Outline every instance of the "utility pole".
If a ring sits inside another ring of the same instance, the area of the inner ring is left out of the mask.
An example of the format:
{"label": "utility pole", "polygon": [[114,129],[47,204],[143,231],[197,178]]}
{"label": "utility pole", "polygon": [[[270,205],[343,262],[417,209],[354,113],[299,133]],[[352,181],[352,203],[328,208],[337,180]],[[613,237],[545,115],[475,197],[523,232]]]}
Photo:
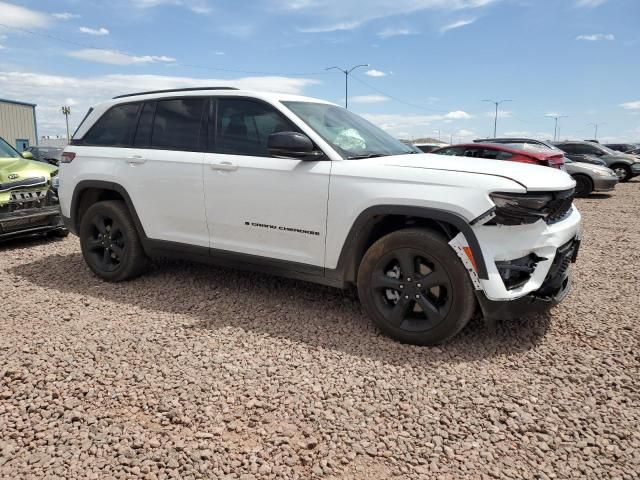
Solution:
{"label": "utility pole", "polygon": [[559,139],[559,119],[563,118],[567,118],[569,116],[564,115],[550,114],[546,114],[548,115],[544,115],[548,118],[552,118],[555,120],[554,135],[554,141],[558,141]]}
{"label": "utility pole", "polygon": [[441,131],[440,129],[436,129],[433,131],[438,133],[438,141],[441,141]]}
{"label": "utility pole", "polygon": [[344,69],[336,66],[327,68],[324,70],[331,70],[335,69],[341,72],[345,75],[345,108],[348,109],[348,80],[349,74],[353,72],[356,69],[360,67],[369,67],[369,64],[359,64],[354,66],[349,69]]}
{"label": "utility pole", "polygon": [[595,128],[594,139],[597,140],[598,138],[598,130],[599,126],[604,125],[603,123],[590,123],[587,125],[594,126]]}
{"label": "utility pole", "polygon": [[485,102],[491,103],[495,105],[495,109],[494,128],[494,133],[493,138],[497,138],[497,129],[498,109],[499,105],[506,102],[511,102],[514,100],[507,99],[496,101],[497,100],[485,99],[482,101]]}
{"label": "utility pole", "polygon": [[64,116],[65,114],[66,125],[67,139],[67,143],[71,142],[70,141],[69,124],[68,117],[71,113],[71,107],[69,106],[62,106],[61,110],[63,114]]}

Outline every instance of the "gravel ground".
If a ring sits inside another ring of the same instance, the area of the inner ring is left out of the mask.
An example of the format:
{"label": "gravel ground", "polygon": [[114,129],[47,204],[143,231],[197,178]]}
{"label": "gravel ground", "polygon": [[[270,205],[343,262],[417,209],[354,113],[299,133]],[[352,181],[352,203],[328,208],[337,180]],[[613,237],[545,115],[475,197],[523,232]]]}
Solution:
{"label": "gravel ground", "polygon": [[358,302],[340,291],[284,279],[172,261],[158,262],[146,276],[126,284],[110,285],[95,279],[84,265],[75,236],[62,241],[28,240],[0,246],[0,478],[227,478],[250,479],[283,478],[381,479],[396,478],[637,478],[640,474],[640,396],[639,391],[640,285],[640,181],[618,186],[616,193],[577,201],[584,217],[585,241],[575,272],[574,293],[545,317],[501,323],[489,329],[476,319],[452,342],[439,348],[406,347],[380,335],[361,312]]}

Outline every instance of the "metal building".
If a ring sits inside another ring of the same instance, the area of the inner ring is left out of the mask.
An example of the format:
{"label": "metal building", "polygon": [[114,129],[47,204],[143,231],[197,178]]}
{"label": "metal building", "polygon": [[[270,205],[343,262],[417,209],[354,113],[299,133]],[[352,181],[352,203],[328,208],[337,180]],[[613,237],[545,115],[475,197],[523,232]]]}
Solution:
{"label": "metal building", "polygon": [[37,145],[37,126],[36,119],[35,104],[4,99],[0,98],[0,137],[16,148],[20,153],[28,147]]}

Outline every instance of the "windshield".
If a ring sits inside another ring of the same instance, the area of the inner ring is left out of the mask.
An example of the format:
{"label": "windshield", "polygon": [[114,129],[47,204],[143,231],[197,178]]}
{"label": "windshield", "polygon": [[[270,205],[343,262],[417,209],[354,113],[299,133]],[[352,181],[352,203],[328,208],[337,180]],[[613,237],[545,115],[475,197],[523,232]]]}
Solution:
{"label": "windshield", "polygon": [[621,154],[621,152],[618,152],[611,149],[602,145],[597,146],[606,153],[610,155],[616,155],[616,156]]}
{"label": "windshield", "polygon": [[350,112],[344,108],[328,104],[305,102],[281,102],[299,117],[342,156],[347,159],[368,158],[373,157],[417,153],[413,148],[403,143],[361,117]]}
{"label": "windshield", "polygon": [[0,137],[0,157],[8,158],[21,158],[21,155],[12,147],[4,140]]}

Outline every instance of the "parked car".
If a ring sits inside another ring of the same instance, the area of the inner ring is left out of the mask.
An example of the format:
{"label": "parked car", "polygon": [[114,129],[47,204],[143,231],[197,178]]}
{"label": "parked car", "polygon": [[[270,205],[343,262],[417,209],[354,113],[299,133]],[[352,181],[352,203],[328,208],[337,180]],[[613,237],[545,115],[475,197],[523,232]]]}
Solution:
{"label": "parked car", "polygon": [[600,144],[590,142],[576,141],[567,141],[563,142],[555,142],[554,145],[563,150],[568,158],[575,161],[582,161],[583,157],[588,156],[596,156],[605,162],[607,166],[613,170],[618,177],[620,182],[625,182],[640,174],[640,162],[634,155],[629,155],[614,151]]}
{"label": "parked car", "polygon": [[431,153],[442,155],[459,156],[497,160],[506,160],[515,162],[526,163],[561,169],[563,168],[564,162],[564,156],[562,152],[541,147],[535,146],[527,146],[520,148],[503,144],[483,143],[471,143],[451,146],[435,150]]}
{"label": "parked car", "polygon": [[629,152],[638,148],[638,144],[625,143],[621,144],[619,143],[617,144],[605,144],[606,147],[612,150],[624,153],[629,153]]}
{"label": "parked car", "polygon": [[[575,162],[565,157],[564,162],[565,171],[571,175],[576,182],[576,196],[582,197],[587,196],[595,191],[602,192],[613,190],[615,186],[618,182],[618,178],[614,172],[604,166]],[[500,139],[500,144],[510,148],[527,152],[532,150],[554,152],[558,154],[564,155],[564,153],[556,147],[543,141],[519,138],[521,139]],[[605,162],[598,161],[604,165]]]}
{"label": "parked car", "polygon": [[35,160],[47,163],[58,166],[60,161],[63,150],[63,148],[50,147],[34,146],[30,146],[25,150],[32,154]]}
{"label": "parked car", "polygon": [[[477,139],[473,141],[476,143],[498,143],[518,148],[528,145],[532,145],[549,149],[563,152],[566,161],[569,157],[566,153],[559,149],[550,142],[534,139],[518,137],[510,138],[512,137],[503,137],[505,138],[483,139]],[[607,166],[604,161],[593,155],[582,155],[578,161],[581,163],[587,163],[602,166]]]}
{"label": "parked car", "polygon": [[58,236],[64,236],[68,233],[62,222],[56,188],[56,178],[57,168],[33,160],[31,152],[25,152],[21,154],[0,137],[0,240],[35,234],[50,234]]}
{"label": "parked car", "polygon": [[625,152],[630,155],[640,156],[640,148],[636,148],[632,150],[628,152]]}
{"label": "parked car", "polygon": [[606,167],[578,162],[565,158],[565,166],[566,172],[570,174],[576,182],[576,196],[581,197],[587,196],[594,192],[605,192],[613,190],[618,182],[618,178],[614,171]]}
{"label": "parked car", "polygon": [[356,285],[364,310],[385,333],[407,343],[430,344],[442,342],[459,332],[478,308],[488,318],[508,318],[546,309],[566,297],[570,284],[569,266],[578,253],[581,216],[572,203],[575,181],[564,172],[550,168],[472,158],[448,158],[418,153],[360,117],[339,106],[312,98],[220,88],[144,92],[115,98],[92,108],[64,152],[60,169],[60,199],[65,222],[78,237],[86,264],[98,277],[111,282],[124,281],[143,273],[148,256],[176,256],[282,275],[343,288]]}

